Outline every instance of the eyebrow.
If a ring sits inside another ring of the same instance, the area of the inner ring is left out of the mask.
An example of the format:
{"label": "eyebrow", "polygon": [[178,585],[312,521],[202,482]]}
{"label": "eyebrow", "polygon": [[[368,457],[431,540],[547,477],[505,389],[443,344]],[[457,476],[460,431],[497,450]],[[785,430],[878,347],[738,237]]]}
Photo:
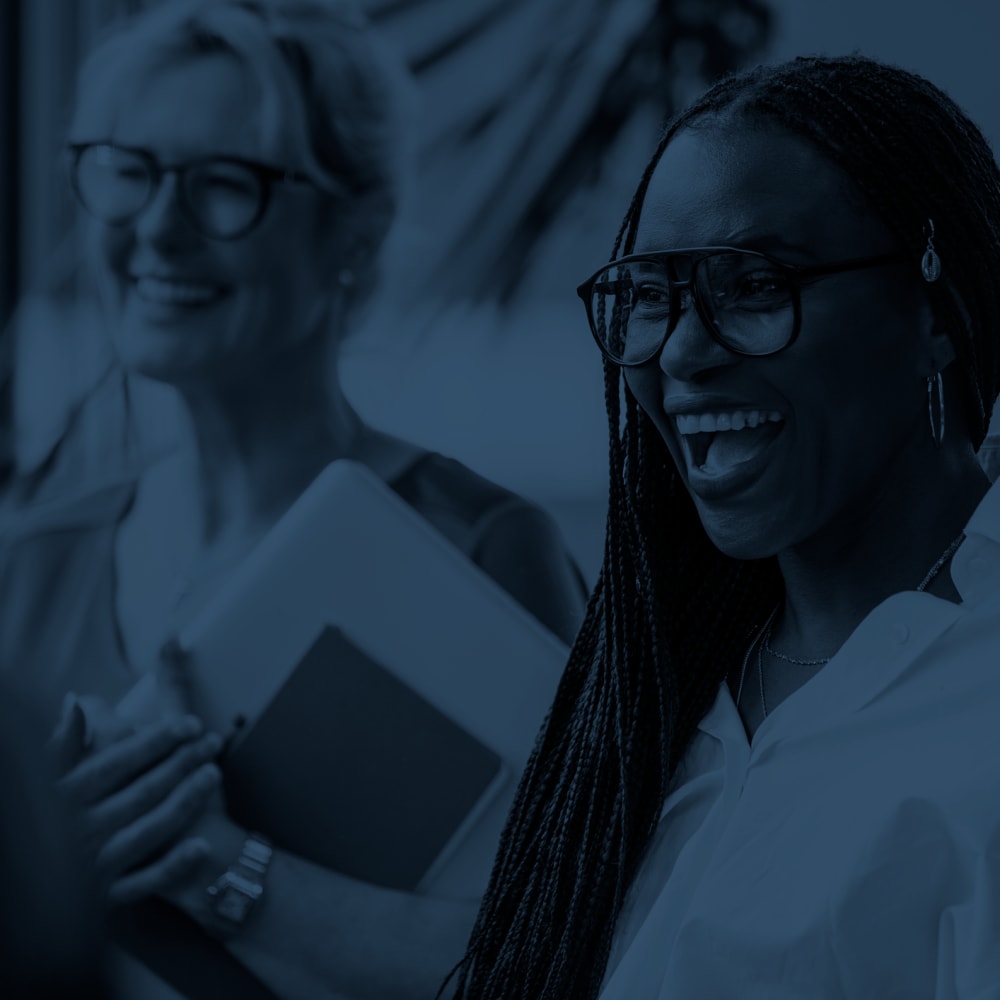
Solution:
{"label": "eyebrow", "polygon": [[[796,254],[813,261],[820,260],[816,249],[788,238],[776,232],[755,232],[750,228],[733,232],[717,240],[698,244],[685,243],[674,245],[693,248],[700,246],[722,246],[774,254],[777,250]],[[632,252],[638,254],[652,254],[669,251],[673,248],[662,245],[643,247],[637,245]]]}
{"label": "eyebrow", "polygon": [[751,228],[730,234],[726,239],[726,245],[752,250],[759,250],[763,252],[772,252],[776,250],[783,250],[802,255],[811,259],[817,259],[816,249],[795,241],[775,232],[754,232]]}

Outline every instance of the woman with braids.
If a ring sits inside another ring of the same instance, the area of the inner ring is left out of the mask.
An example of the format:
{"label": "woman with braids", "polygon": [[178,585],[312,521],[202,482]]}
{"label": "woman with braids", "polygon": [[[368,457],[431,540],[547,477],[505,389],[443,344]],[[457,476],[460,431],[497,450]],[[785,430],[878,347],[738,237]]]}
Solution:
{"label": "woman with braids", "polygon": [[1000,384],[1000,174],[983,135],[943,92],[915,75],[860,57],[805,59],[752,71],[718,84],[669,126],[628,210],[610,261],[579,288],[605,363],[611,442],[610,504],[604,567],[554,706],[519,790],[480,915],[449,995],[478,1000],[699,1000],[703,998],[1000,997],[1000,496],[976,461]]}

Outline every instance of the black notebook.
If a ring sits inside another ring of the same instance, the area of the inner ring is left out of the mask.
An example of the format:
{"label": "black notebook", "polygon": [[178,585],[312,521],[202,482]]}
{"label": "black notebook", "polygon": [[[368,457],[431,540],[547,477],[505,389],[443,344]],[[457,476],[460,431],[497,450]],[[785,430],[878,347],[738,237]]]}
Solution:
{"label": "black notebook", "polygon": [[448,846],[477,815],[502,784],[506,773],[500,757],[358,648],[337,628],[326,626],[254,725],[237,736],[224,761],[225,790],[230,813],[242,825],[268,835],[278,847],[360,880],[399,889],[414,890],[436,861],[446,859]]}

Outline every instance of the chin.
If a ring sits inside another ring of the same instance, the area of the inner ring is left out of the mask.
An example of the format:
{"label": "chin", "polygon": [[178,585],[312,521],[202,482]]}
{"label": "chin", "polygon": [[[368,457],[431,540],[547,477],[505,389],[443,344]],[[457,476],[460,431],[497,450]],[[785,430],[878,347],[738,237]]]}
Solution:
{"label": "chin", "polygon": [[699,503],[695,503],[699,519],[709,539],[718,550],[730,558],[742,561],[754,561],[772,557],[787,547],[787,529],[772,515],[765,519],[742,513],[714,510],[708,511]]}
{"label": "chin", "polygon": [[188,353],[172,349],[168,345],[144,343],[135,339],[126,338],[126,343],[116,343],[117,354],[122,367],[129,373],[167,384],[176,385],[188,381],[206,366],[191,358]]}
{"label": "chin", "polygon": [[123,366],[127,369],[150,378],[169,382],[209,371],[218,361],[210,355],[218,353],[219,325],[206,322],[200,317],[196,320],[148,323],[142,317],[126,314],[115,336],[115,346]]}

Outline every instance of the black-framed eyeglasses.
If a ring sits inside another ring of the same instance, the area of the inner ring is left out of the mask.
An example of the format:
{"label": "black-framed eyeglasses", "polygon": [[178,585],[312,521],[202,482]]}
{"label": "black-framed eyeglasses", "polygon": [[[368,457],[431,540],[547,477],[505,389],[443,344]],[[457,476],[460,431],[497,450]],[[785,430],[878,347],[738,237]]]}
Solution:
{"label": "black-framed eyeglasses", "polygon": [[170,165],[162,164],[147,150],[101,142],[69,145],[71,183],[78,200],[87,212],[107,225],[120,226],[132,221],[152,200],[163,177],[168,174],[176,174],[179,208],[188,223],[200,234],[213,240],[235,240],[245,235],[261,221],[269,204],[273,183],[316,185],[307,176],[270,165],[233,157],[208,157]]}
{"label": "black-framed eyeglasses", "polygon": [[801,323],[801,290],[808,283],[830,275],[906,261],[900,254],[884,254],[813,266],[795,266],[758,251],[720,246],[693,248],[629,255],[607,264],[576,289],[584,303],[593,336],[607,359],[623,367],[639,366],[658,356],[690,300],[711,337],[730,351],[740,356],[761,357],[778,354],[797,339]]}

